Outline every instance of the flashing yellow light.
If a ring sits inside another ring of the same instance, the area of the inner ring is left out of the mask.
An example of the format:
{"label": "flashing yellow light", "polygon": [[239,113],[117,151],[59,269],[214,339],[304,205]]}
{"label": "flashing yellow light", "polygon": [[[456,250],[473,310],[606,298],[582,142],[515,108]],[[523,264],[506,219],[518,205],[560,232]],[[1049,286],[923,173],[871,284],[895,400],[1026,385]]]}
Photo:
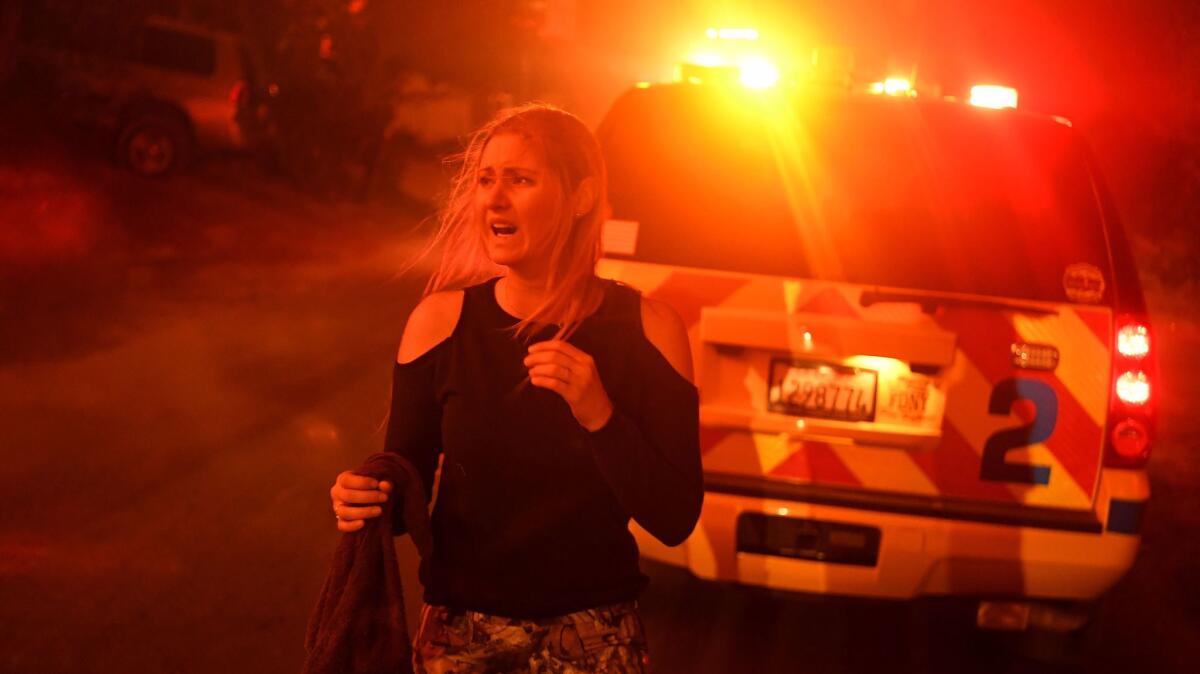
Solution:
{"label": "flashing yellow light", "polygon": [[974,85],[970,91],[970,104],[975,106],[994,109],[1017,108],[1018,96],[1016,88],[997,85]]}
{"label": "flashing yellow light", "polygon": [[740,70],[737,66],[723,62],[717,65],[706,65],[698,64],[693,61],[687,61],[676,66],[674,79],[678,82],[686,82],[694,84],[712,84],[716,85],[736,83],[740,75]]}
{"label": "flashing yellow light", "polygon": [[753,41],[758,39],[759,35],[758,30],[751,28],[708,28],[706,34],[709,39],[734,40],[738,40]]}
{"label": "flashing yellow light", "polygon": [[740,80],[746,87],[754,89],[765,89],[773,86],[779,81],[779,73],[777,68],[768,60],[761,58],[748,58],[740,63]]}
{"label": "flashing yellow light", "polygon": [[650,87],[651,83],[647,81],[640,81],[635,84],[636,88],[642,89],[646,89]]}
{"label": "flashing yellow light", "polygon": [[884,89],[884,93],[891,96],[910,95],[914,93],[912,89],[911,82],[905,78],[888,78],[883,81]]}

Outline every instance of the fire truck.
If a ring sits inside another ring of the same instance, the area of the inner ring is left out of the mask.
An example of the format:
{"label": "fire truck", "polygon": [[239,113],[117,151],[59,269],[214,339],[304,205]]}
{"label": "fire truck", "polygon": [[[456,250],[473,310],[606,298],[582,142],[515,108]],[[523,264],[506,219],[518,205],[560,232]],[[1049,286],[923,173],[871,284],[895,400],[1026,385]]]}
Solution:
{"label": "fire truck", "polygon": [[691,64],[668,84],[639,84],[617,99],[597,130],[608,161],[612,218],[605,227],[600,271],[674,307],[687,323],[696,365],[706,495],[699,524],[684,545],[668,549],[634,528],[645,557],[687,569],[700,578],[808,593],[898,599],[947,595],[977,601],[977,622],[982,628],[1075,630],[1087,623],[1090,606],[1127,572],[1135,560],[1149,488],[1145,467],[1155,432],[1155,351],[1145,305],[1123,227],[1087,144],[1066,119],[1020,111],[1015,90],[990,84],[956,95],[925,95],[904,77],[829,87],[784,81],[769,64],[752,62],[745,68],[719,63]]}

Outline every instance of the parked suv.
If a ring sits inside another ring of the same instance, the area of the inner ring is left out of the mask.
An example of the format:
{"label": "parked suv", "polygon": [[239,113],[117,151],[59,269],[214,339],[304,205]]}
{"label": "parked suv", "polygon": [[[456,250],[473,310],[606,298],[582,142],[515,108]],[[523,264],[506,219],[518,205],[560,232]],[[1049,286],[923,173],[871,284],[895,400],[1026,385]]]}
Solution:
{"label": "parked suv", "polygon": [[266,116],[265,97],[258,83],[259,70],[247,46],[234,34],[167,18],[151,17],[140,22],[128,36],[111,34],[83,41],[54,34],[53,23],[39,35],[37,19],[28,19],[35,27],[25,32],[28,44],[23,50],[23,59],[51,80],[62,106],[75,121],[111,132],[116,160],[145,176],[163,176],[186,164],[196,150],[244,150],[263,130]]}
{"label": "parked suv", "polygon": [[978,621],[985,627],[1081,626],[1088,606],[1131,568],[1149,492],[1145,465],[1154,431],[1155,367],[1145,306],[1126,239],[1087,146],[1065,120],[940,100],[844,93],[755,93],[734,85],[672,84],[633,89],[616,102],[597,131],[608,161],[613,219],[606,225],[600,271],[675,306],[688,325],[697,364],[706,495],[701,521],[686,544],[669,550],[636,530],[645,556],[684,567],[703,578],[812,593],[894,598],[945,595],[980,599]]}

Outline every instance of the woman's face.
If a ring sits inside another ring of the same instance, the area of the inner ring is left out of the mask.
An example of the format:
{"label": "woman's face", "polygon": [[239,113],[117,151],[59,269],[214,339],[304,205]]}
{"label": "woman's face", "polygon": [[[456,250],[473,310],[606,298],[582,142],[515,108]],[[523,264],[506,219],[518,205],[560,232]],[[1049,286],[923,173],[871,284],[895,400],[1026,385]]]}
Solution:
{"label": "woman's face", "polygon": [[563,191],[556,176],[551,172],[540,147],[515,133],[503,133],[492,137],[484,147],[476,180],[475,205],[487,252],[493,262],[527,274],[544,275],[550,244],[564,209]]}

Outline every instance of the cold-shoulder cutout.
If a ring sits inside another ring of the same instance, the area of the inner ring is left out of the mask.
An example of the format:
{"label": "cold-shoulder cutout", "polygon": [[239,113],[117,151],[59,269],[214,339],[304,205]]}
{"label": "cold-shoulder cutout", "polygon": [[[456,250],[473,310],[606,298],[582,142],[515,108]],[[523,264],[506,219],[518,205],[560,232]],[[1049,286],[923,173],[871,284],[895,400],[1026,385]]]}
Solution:
{"label": "cold-shoulder cutout", "polygon": [[686,327],[677,312],[666,303],[643,296],[641,298],[641,317],[643,333],[650,344],[655,347],[678,373],[689,382],[693,382],[693,367],[691,350]]}
{"label": "cold-shoulder cutout", "polygon": [[464,294],[463,290],[451,290],[434,293],[423,298],[410,314],[403,333],[397,356],[397,363],[404,364],[413,362],[450,337],[458,324],[462,309]]}

